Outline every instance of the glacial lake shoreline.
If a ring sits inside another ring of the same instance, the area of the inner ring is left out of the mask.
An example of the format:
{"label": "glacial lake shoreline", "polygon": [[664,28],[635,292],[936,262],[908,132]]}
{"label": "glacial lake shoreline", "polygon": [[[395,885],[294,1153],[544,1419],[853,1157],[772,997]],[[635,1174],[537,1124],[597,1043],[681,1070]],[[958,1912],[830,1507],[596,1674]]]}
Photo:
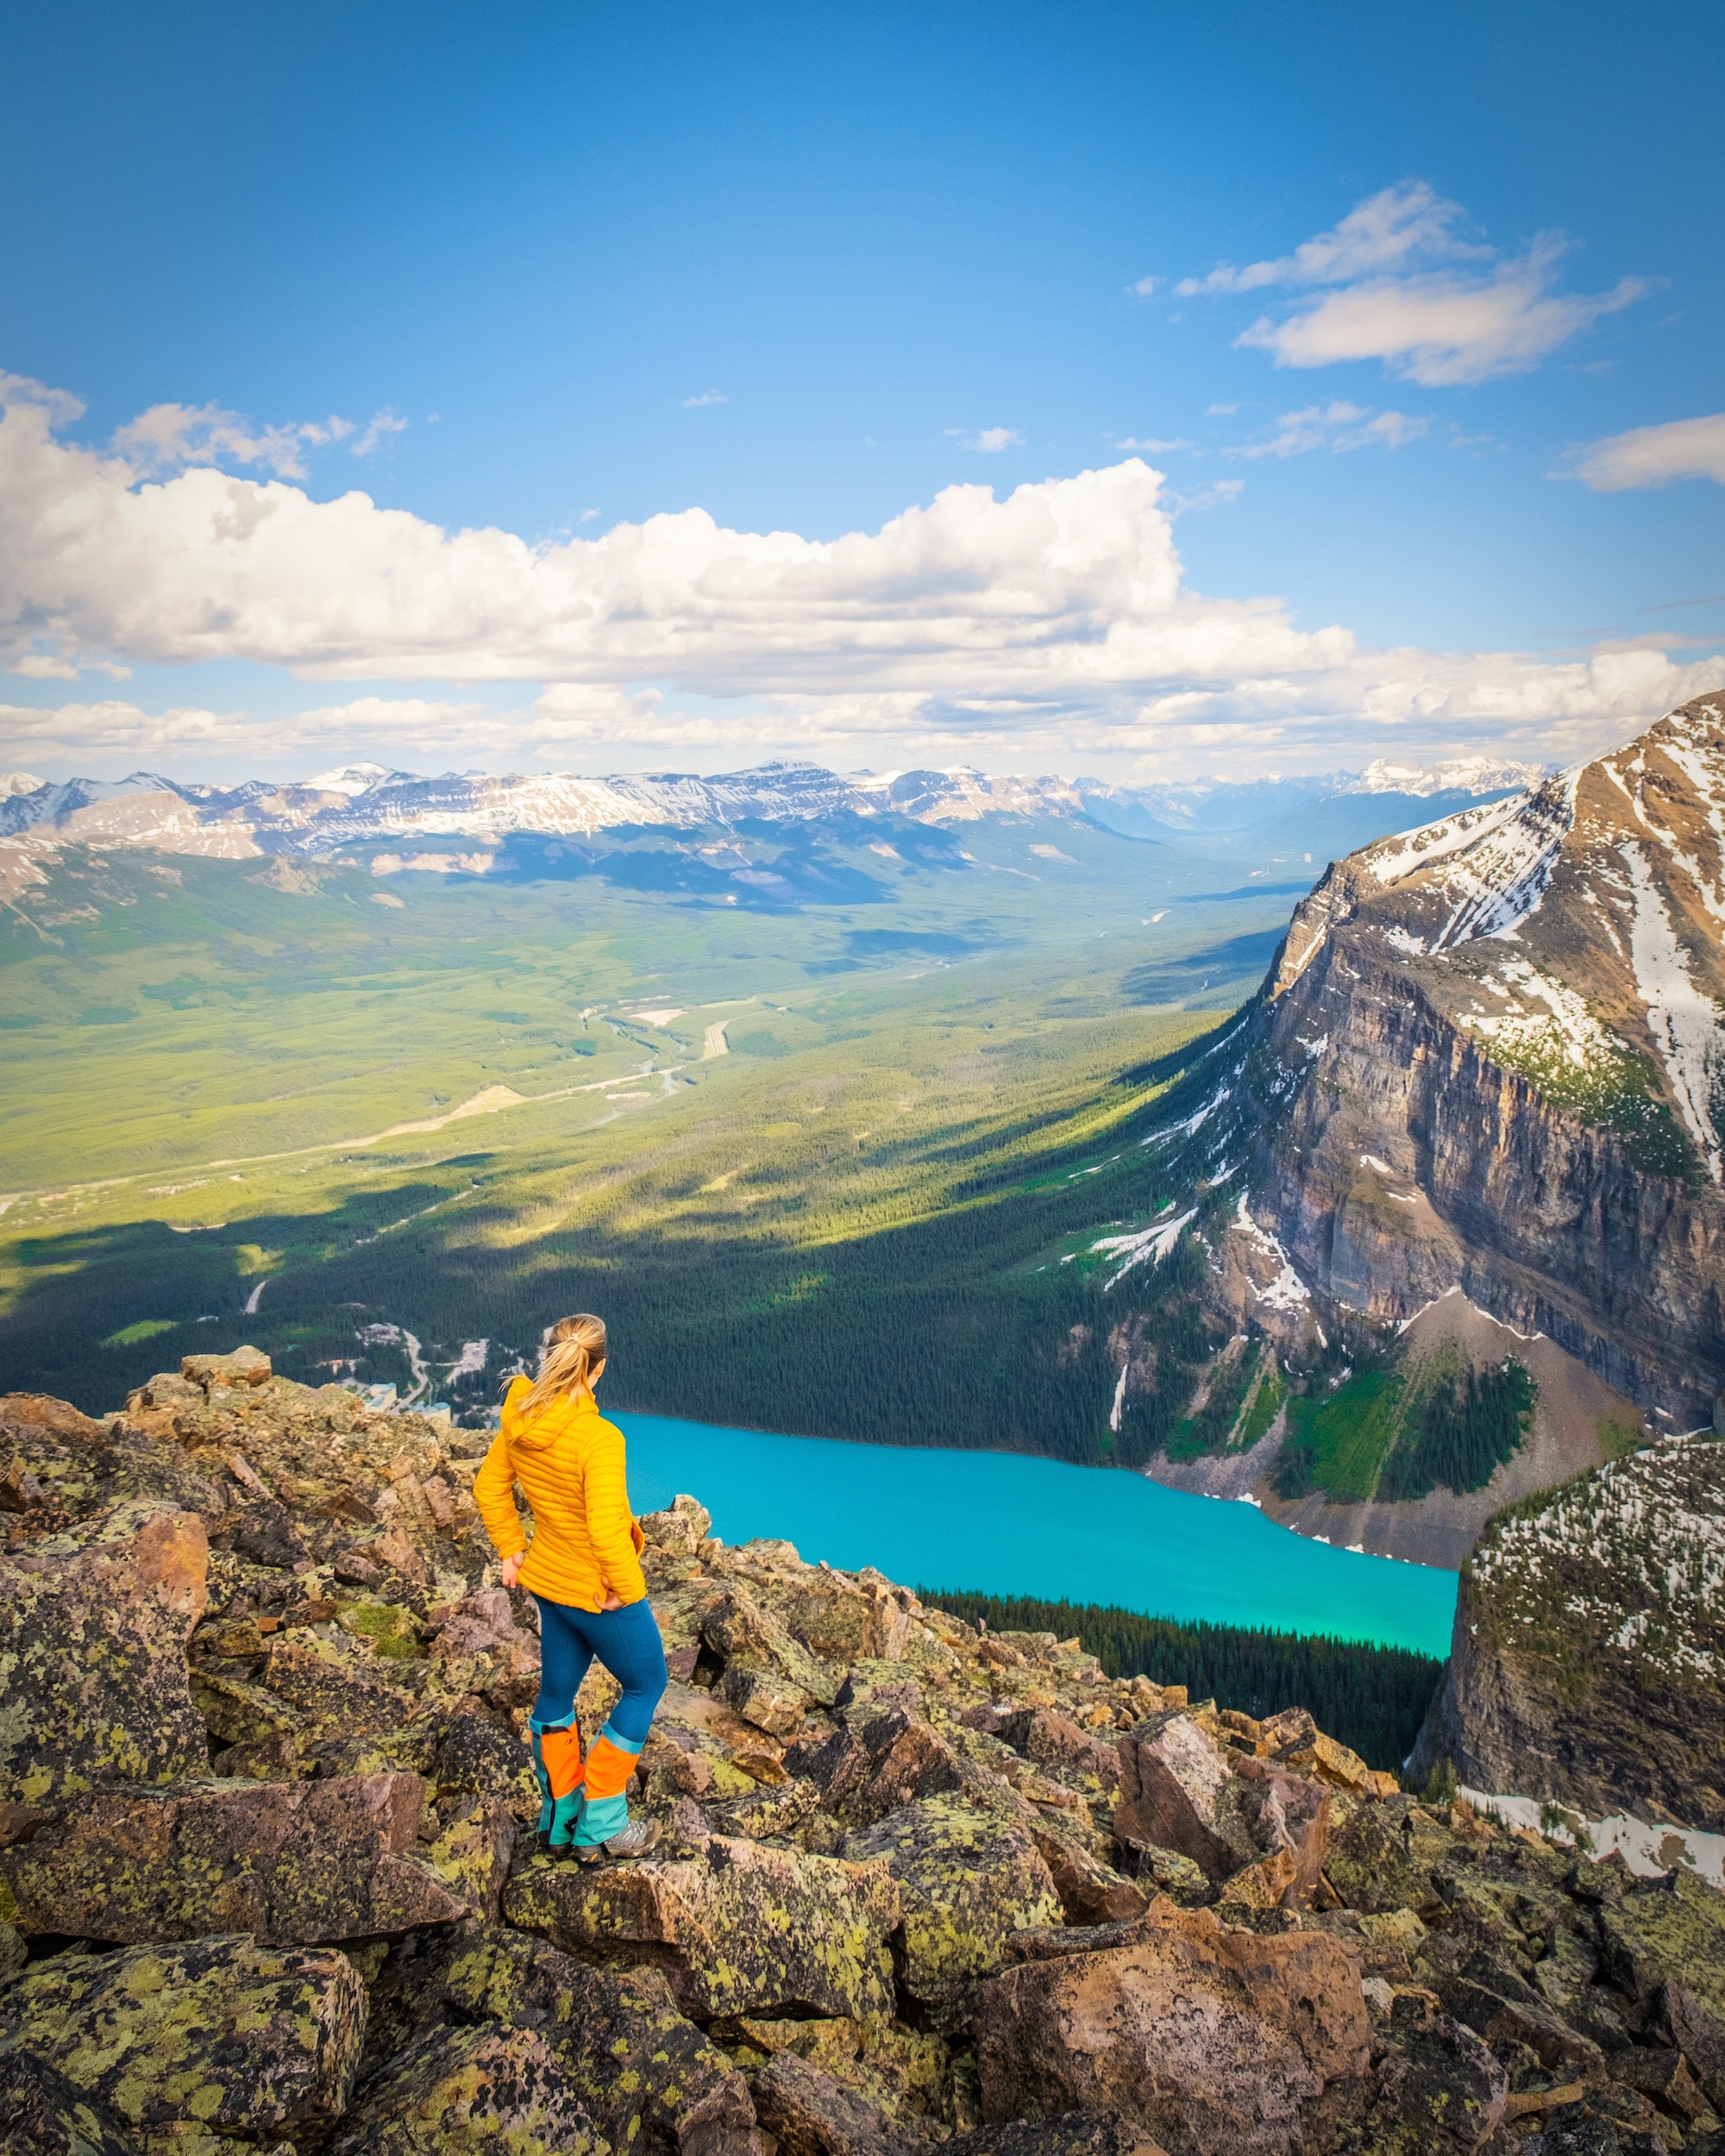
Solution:
{"label": "glacial lake shoreline", "polygon": [[742,1430],[629,1411],[610,1411],[629,1441],[629,1495],[637,1513],[661,1508],[687,1490],[711,1510],[714,1533],[731,1545],[762,1537],[790,1540],[804,1558],[850,1571],[869,1564],[904,1585],[1122,1606],[1145,1614],[1367,1641],[1445,1657],[1450,1650],[1458,1574],[1336,1548],[1278,1526],[1249,1502],[1227,1502],[1170,1489],[1131,1470],[1072,1465],[1033,1455],[954,1448],[891,1446]]}

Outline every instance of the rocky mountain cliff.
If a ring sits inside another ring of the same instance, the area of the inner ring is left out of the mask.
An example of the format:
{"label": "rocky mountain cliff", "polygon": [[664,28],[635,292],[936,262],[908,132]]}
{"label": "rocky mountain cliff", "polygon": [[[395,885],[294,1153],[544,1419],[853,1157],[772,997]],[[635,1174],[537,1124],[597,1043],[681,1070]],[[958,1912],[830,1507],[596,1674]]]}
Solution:
{"label": "rocky mountain cliff", "polygon": [[[0,1401],[0,2147],[81,2156],[446,2156],[490,2147],[519,2156],[1034,2156],[1718,2155],[1725,2099],[1725,1898],[1684,1868],[1647,1878],[1440,1799],[1421,1802],[1316,1729],[1296,1701],[1265,1720],[1101,1669],[1076,1642],[974,1628],[880,1576],[805,1564],[782,1542],[725,1548],[693,1498],[645,1520],[648,1571],[674,1677],[633,1793],[664,1830],[649,1861],[581,1867],[535,1852],[524,1716],[537,1684],[531,1601],[503,1591],[467,1493],[480,1441],[416,1416],[372,1413],[342,1389],[292,1386],[247,1349],[155,1379],[103,1424],[37,1396]],[[599,1672],[580,1702],[589,1733],[610,1703]]]}
{"label": "rocky mountain cliff", "polygon": [[[1244,1417],[1184,1477],[1218,1492],[1230,1477],[1276,1507],[1339,1505],[1345,1516],[1294,1523],[1428,1559],[1437,1553],[1409,1523],[1416,1501],[1463,1551],[1496,1506],[1530,1492],[1509,1458],[1546,1416],[1547,1480],[1600,1463],[1651,1429],[1711,1428],[1725,1376],[1725,696],[1697,699],[1618,752],[1504,799],[1446,817],[1336,862],[1302,906],[1258,999],[1190,1060],[1167,1096],[1168,1122],[1151,1139],[1159,1185],[1186,1191],[1186,1220],[1215,1257],[1207,1298],[1221,1319],[1275,1344],[1288,1370],[1323,1369],[1320,1393],[1365,1357],[1375,1369],[1304,1443],[1314,1468],[1303,1482],[1284,1443],[1290,1420],[1247,1432]],[[1417,1407],[1428,1425],[1478,1431],[1496,1413],[1502,1443],[1480,1475],[1427,1498],[1400,1436]],[[1456,1294],[1473,1311],[1440,1384],[1428,1375],[1421,1313]],[[1514,1362],[1526,1376],[1521,1432],[1485,1399],[1490,1369]],[[1120,1403],[1128,1411],[1142,1380],[1129,1359]]]}
{"label": "rocky mountain cliff", "polygon": [[1414,1757],[1417,1768],[1449,1761],[1473,1788],[1525,1790],[1594,1815],[1628,1808],[1644,1818],[1725,1833],[1725,1443],[1695,1437],[1669,1439],[1505,1511],[1490,1523],[1463,1572],[1450,1669]]}

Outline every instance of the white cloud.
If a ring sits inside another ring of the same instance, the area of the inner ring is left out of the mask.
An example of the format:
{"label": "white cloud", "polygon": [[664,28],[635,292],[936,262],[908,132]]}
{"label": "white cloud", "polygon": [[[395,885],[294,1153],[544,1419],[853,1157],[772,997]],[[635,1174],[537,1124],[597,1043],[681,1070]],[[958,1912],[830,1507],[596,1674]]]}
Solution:
{"label": "white cloud", "polygon": [[1166,282],[1165,279],[1156,276],[1145,276],[1127,285],[1126,290],[1129,297],[1145,299],[1151,298],[1159,287]]}
{"label": "white cloud", "polygon": [[1590,443],[1580,454],[1574,473],[1595,492],[1612,492],[1664,486],[1674,479],[1706,478],[1725,485],[1725,412],[1641,427]]}
{"label": "white cloud", "polygon": [[1025,437],[1021,432],[1005,427],[996,426],[973,432],[956,428],[945,429],[948,437],[958,441],[963,448],[979,454],[992,454],[1024,445]]}
{"label": "white cloud", "polygon": [[729,401],[725,393],[717,389],[710,389],[705,392],[681,399],[683,409],[698,409],[724,404]]}
{"label": "white cloud", "polygon": [[[166,402],[152,407],[116,431],[112,448],[141,474],[162,475],[194,465],[216,465],[225,461],[263,467],[283,479],[308,477],[304,451],[345,442],[355,434],[354,423],[334,415],[323,421],[254,427],[241,415],[210,404],[197,408]],[[352,455],[372,455],[386,436],[405,430],[409,423],[386,410],[378,413],[348,446]]]}
{"label": "white cloud", "polygon": [[[1625,276],[1608,293],[1566,295],[1551,290],[1565,244],[1559,235],[1541,234],[1524,255],[1505,259],[1493,248],[1461,240],[1456,229],[1465,213],[1422,182],[1408,180],[1360,202],[1336,227],[1306,241],[1289,255],[1236,268],[1229,264],[1176,286],[1181,294],[1213,296],[1276,287],[1332,286],[1322,297],[1280,316],[1263,315],[1235,341],[1240,346],[1269,350],[1278,365],[1305,368],[1377,358],[1393,374],[1430,386],[1469,385],[1528,369],[1604,316],[1620,310],[1655,287],[1647,280]],[[1465,259],[1493,265],[1476,270],[1427,266]]]}
{"label": "white cloud", "polygon": [[1333,401],[1326,406],[1314,406],[1281,415],[1268,438],[1228,448],[1223,454],[1246,458],[1272,456],[1282,459],[1320,449],[1340,453],[1367,447],[1396,448],[1427,433],[1429,423],[1426,418],[1392,410],[1377,412],[1346,401]]}
{"label": "white cloud", "polygon": [[410,423],[387,409],[374,415],[366,428],[350,446],[350,453],[358,458],[374,454],[385,437],[406,430]]}
{"label": "white cloud", "polygon": [[[295,741],[350,756],[369,743],[399,762],[463,748],[505,767],[524,753],[568,755],[579,743],[706,746],[717,760],[769,748],[843,757],[848,742],[908,757],[1230,755],[1358,761],[1364,732],[1396,755],[1522,744],[1540,759],[1720,683],[1720,662],[1682,667],[1649,649],[1557,664],[1526,655],[1363,650],[1343,625],[1302,629],[1278,599],[1208,597],[1186,584],[1172,519],[1226,490],[1182,500],[1140,459],[1012,489],[955,485],[879,527],[826,540],[729,530],[698,508],[536,546],[499,528],[450,532],[354,491],[321,503],[299,486],[195,464],[166,478],[58,437],[71,406],[9,388],[0,424],[0,653],[15,668],[245,660],[319,680],[434,685],[419,696],[361,696],[268,720],[187,706],[157,717],[121,701],[67,703],[56,715],[20,705],[5,717],[21,759],[104,743],[246,756],[260,770]],[[1389,417],[1332,404],[1303,417],[1333,447]],[[511,711],[464,699],[459,684],[530,683],[537,699]]]}
{"label": "white cloud", "polygon": [[1171,513],[1177,515],[1230,505],[1244,492],[1245,481],[1239,479],[1226,479],[1218,481],[1189,493],[1171,493],[1168,498]]}
{"label": "white cloud", "polygon": [[1409,180],[1383,190],[1358,204],[1336,227],[1302,243],[1292,254],[1239,267],[1221,263],[1205,278],[1182,279],[1174,289],[1180,297],[1233,293],[1273,286],[1341,283],[1401,268],[1412,258],[1490,254],[1490,249],[1461,242],[1453,229],[1465,216],[1459,205],[1438,197],[1427,182]]}
{"label": "white cloud", "polygon": [[1184,438],[1163,439],[1157,438],[1136,438],[1128,436],[1120,438],[1114,446],[1126,451],[1151,454],[1167,453],[1185,450],[1194,446],[1191,441]]}
{"label": "white cloud", "polygon": [[1390,373],[1431,387],[1471,385],[1534,367],[1546,355],[1602,317],[1629,305],[1650,288],[1643,279],[1626,276],[1608,294],[1559,296],[1548,291],[1559,248],[1546,241],[1521,259],[1502,264],[1487,280],[1439,272],[1402,279],[1377,279],[1340,290],[1278,323],[1262,317],[1235,342],[1271,351],[1278,365],[1308,368],[1351,360],[1380,358]]}
{"label": "white cloud", "polygon": [[1206,417],[1233,416],[1238,413],[1239,408],[1237,403],[1213,404],[1206,408]]}

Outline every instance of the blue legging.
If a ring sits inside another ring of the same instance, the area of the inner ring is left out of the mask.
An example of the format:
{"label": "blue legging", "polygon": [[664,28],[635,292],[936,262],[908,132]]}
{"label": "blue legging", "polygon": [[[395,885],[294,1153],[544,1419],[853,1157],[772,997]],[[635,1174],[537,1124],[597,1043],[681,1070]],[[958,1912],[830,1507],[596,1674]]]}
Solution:
{"label": "blue legging", "polygon": [[622,1694],[607,1719],[606,1730],[637,1752],[643,1744],[668,1679],[662,1636],[648,1601],[644,1598],[616,1609],[597,1613],[554,1602],[534,1594],[540,1616],[542,1670],[540,1689],[532,1719],[536,1726],[548,1729],[566,1722],[573,1712],[576,1695],[595,1657],[622,1687]]}
{"label": "blue legging", "polygon": [[[668,1679],[661,1634],[647,1599],[599,1614],[555,1603],[535,1594],[541,1622],[542,1683],[530,1724],[542,1799],[540,1832],[552,1849],[601,1846],[627,1825],[626,1788]],[[575,1695],[595,1656],[624,1689],[603,1727],[580,1761],[579,1732],[574,1730]]]}

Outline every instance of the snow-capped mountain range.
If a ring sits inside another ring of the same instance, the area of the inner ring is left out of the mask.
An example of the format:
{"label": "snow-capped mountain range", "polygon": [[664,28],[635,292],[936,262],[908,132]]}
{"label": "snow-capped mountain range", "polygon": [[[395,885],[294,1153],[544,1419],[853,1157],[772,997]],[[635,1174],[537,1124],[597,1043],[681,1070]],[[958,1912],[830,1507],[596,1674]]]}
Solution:
{"label": "snow-capped mountain range", "polygon": [[116,782],[78,778],[50,785],[24,774],[0,774],[0,839],[34,834],[59,840],[229,856],[265,852],[324,855],[353,843],[427,836],[583,835],[632,825],[692,828],[751,819],[808,821],[844,814],[892,813],[938,824],[990,816],[1085,817],[1137,836],[1242,830],[1309,803],[1356,794],[1477,798],[1527,784],[1540,775],[1529,767],[1474,758],[1420,770],[1377,761],[1361,773],[1239,782],[1220,780],[1128,787],[1089,779],[988,774],[969,768],[845,775],[811,764],[778,762],[708,778],[683,774],[492,775],[474,771],[428,777],[367,762],[347,765],[291,785],[257,780],[230,787],[182,782],[141,772]]}

